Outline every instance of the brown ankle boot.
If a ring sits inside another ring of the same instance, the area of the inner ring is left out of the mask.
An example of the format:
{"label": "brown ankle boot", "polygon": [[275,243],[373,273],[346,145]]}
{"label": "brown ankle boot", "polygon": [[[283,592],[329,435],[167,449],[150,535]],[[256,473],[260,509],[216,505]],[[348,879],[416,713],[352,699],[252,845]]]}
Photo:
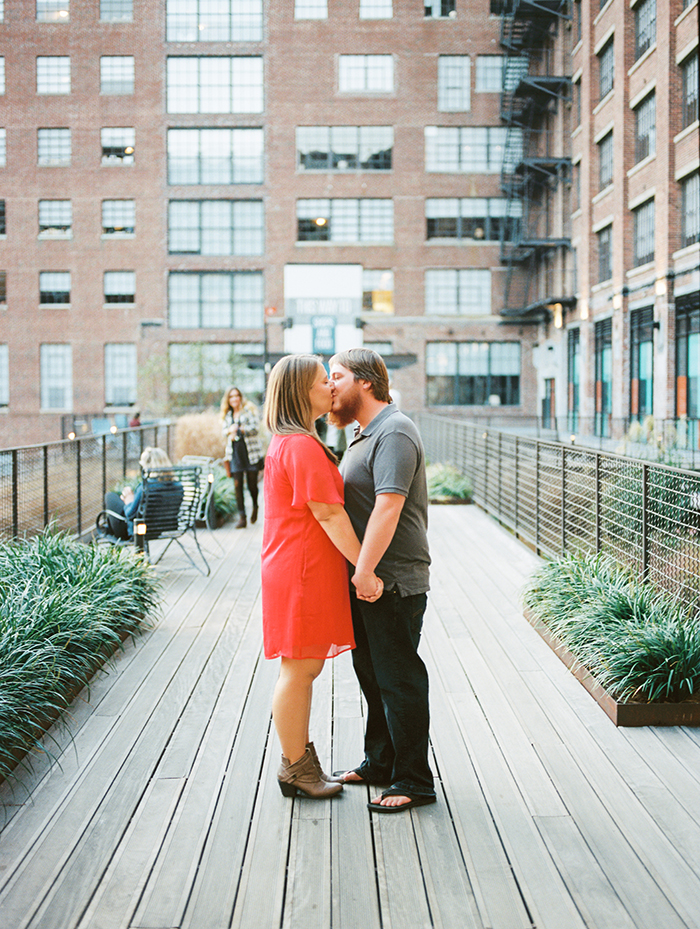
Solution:
{"label": "brown ankle boot", "polygon": [[333,797],[344,789],[341,783],[328,783],[322,780],[315,766],[312,754],[307,747],[303,756],[292,765],[284,755],[277,775],[281,791],[285,797],[295,797],[297,790],[310,797],[320,799]]}
{"label": "brown ankle boot", "polygon": [[317,771],[321,779],[322,780],[327,783],[344,783],[342,777],[338,777],[326,775],[322,768],[317,754],[313,742],[309,742],[306,747],[311,754]]}
{"label": "brown ankle boot", "polygon": [[246,528],[247,524],[246,514],[241,514],[237,522],[234,527],[236,529]]}

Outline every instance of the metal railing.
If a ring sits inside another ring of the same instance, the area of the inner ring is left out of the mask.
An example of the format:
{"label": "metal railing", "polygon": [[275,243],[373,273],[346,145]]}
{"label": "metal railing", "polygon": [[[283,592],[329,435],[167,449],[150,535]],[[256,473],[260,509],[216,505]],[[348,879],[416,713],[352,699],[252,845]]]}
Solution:
{"label": "metal railing", "polygon": [[60,529],[79,536],[93,527],[97,514],[102,510],[105,492],[120,481],[138,472],[138,459],[146,446],[162,446],[170,456],[173,433],[170,423],[161,423],[44,444],[0,450],[0,538],[30,537],[39,533],[50,523]]}
{"label": "metal railing", "polygon": [[700,605],[700,472],[562,443],[550,442],[427,413],[417,413],[415,418],[423,439],[428,461],[452,464],[472,481],[474,501],[542,554],[551,557],[574,551],[605,551],[693,609]]}

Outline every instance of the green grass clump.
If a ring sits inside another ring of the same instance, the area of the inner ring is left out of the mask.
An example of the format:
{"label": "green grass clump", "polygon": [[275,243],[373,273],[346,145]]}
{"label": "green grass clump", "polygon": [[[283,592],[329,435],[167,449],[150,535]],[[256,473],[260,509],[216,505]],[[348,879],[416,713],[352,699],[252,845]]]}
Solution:
{"label": "green grass clump", "polygon": [[543,622],[600,684],[619,701],[678,702],[689,699],[700,692],[700,618],[648,583],[643,583],[630,571],[621,567],[607,555],[577,555],[567,555],[545,564],[534,576],[524,593],[524,603],[534,616]]}
{"label": "green grass clump", "polygon": [[470,480],[452,465],[436,463],[427,466],[426,473],[429,499],[442,499],[449,498],[465,500],[470,500],[472,496],[472,486]]}
{"label": "green grass clump", "polygon": [[122,644],[122,636],[139,633],[159,604],[159,583],[151,566],[130,548],[113,546],[85,546],[50,530],[31,541],[0,545],[0,778],[9,778],[19,756],[33,747],[47,722],[62,715],[76,691],[86,684],[93,672]]}

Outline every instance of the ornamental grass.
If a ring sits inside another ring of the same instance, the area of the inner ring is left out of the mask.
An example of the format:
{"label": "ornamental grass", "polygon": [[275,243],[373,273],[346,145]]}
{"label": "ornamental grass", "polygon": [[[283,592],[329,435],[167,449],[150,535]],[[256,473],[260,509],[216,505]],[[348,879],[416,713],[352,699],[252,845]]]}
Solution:
{"label": "ornamental grass", "polygon": [[533,616],[545,624],[595,680],[619,702],[680,702],[697,698],[700,693],[700,612],[677,603],[665,592],[643,582],[631,571],[620,566],[608,555],[570,554],[544,564],[534,576],[524,593],[523,602]]}
{"label": "ornamental grass", "polygon": [[[133,636],[150,624],[149,618],[158,608],[160,584],[152,567],[131,548],[112,546],[87,546],[73,541],[65,535],[48,530],[34,540],[0,545],[0,778],[10,779],[20,757],[34,747],[47,725],[56,718],[62,719],[73,697],[129,635]],[[21,764],[28,767],[26,758]]]}
{"label": "ornamental grass", "polygon": [[431,500],[445,500],[449,499],[466,500],[471,500],[472,494],[472,486],[470,480],[455,467],[446,463],[435,463],[427,466],[426,473],[428,495]]}

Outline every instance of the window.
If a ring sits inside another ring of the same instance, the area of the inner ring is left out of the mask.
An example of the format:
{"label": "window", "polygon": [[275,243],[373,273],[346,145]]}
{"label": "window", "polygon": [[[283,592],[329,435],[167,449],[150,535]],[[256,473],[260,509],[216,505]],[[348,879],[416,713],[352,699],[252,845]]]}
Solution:
{"label": "window", "polygon": [[394,88],[394,78],[393,57],[389,55],[339,55],[339,91],[344,92],[391,92]]}
{"label": "window", "polygon": [[[676,417],[687,417],[692,428],[692,421],[700,419],[700,296],[697,291],[691,294],[676,298]],[[694,447],[699,447],[698,422],[695,423]]]}
{"label": "window", "polygon": [[458,315],[484,316],[491,314],[491,271],[486,269],[436,269],[425,271],[425,311],[427,315],[449,316]]}
{"label": "window", "polygon": [[105,345],[105,402],[107,406],[131,406],[137,401],[137,352],[135,344],[123,344],[115,343]]}
{"label": "window", "polygon": [[455,0],[425,0],[424,12],[426,18],[436,18],[453,17],[456,15],[455,6]]}
{"label": "window", "polygon": [[478,56],[476,62],[476,92],[488,92],[501,93],[503,89],[503,80],[504,60],[504,56],[487,55],[489,56]]}
{"label": "window", "polygon": [[100,92],[105,95],[129,95],[134,93],[134,58],[130,56],[103,56],[100,60],[101,85]]}
{"label": "window", "polygon": [[392,0],[360,0],[359,15],[359,19],[388,19],[393,17]]}
{"label": "window", "polygon": [[612,279],[612,224],[603,228],[596,234],[598,255],[598,281],[601,282]]}
{"label": "window", "polygon": [[109,271],[104,273],[104,300],[105,304],[131,304],[135,303],[135,273],[132,271]]}
{"label": "window", "polygon": [[39,200],[39,236],[44,237],[55,237],[70,238],[72,234],[72,200]]}
{"label": "window", "polygon": [[135,202],[131,200],[107,200],[102,202],[102,233],[106,236],[118,236],[133,235],[135,231]]}
{"label": "window", "polygon": [[327,0],[295,0],[295,19],[326,19],[328,15],[327,4]]}
{"label": "window", "polygon": [[0,306],[6,307],[7,301],[7,292],[6,283],[7,275],[5,271],[0,271]]}
{"label": "window", "polygon": [[567,336],[567,384],[568,388],[567,409],[567,428],[572,432],[578,431],[579,425],[580,399],[580,328],[569,329]]}
{"label": "window", "polygon": [[0,167],[6,166],[6,128],[0,128]]}
{"label": "window", "polygon": [[574,212],[581,208],[581,166],[580,162],[577,162],[572,165],[572,181],[573,203]]}
{"label": "window", "polygon": [[223,391],[232,383],[238,384],[247,397],[260,400],[264,386],[264,372],[261,365],[255,371],[248,368],[245,356],[262,354],[262,346],[258,344],[230,344],[181,343],[169,345],[170,404],[175,410],[194,410],[198,412],[209,407],[218,407]]}
{"label": "window", "polygon": [[263,324],[263,277],[261,272],[171,272],[169,276],[169,321],[171,328],[260,328]]}
{"label": "window", "polygon": [[40,300],[41,305],[71,304],[71,276],[70,272],[41,272],[39,276]]}
{"label": "window", "polygon": [[366,243],[393,244],[394,227],[393,218],[393,201],[389,199],[311,199],[297,201],[298,241],[357,243]]}
{"label": "window", "polygon": [[263,37],[263,9],[262,0],[168,0],[166,9],[167,41],[174,42],[230,42],[261,41]]}
{"label": "window", "polygon": [[461,343],[427,343],[426,348],[426,367],[427,399],[428,405],[519,405],[520,359],[520,344],[516,342],[465,342]]}
{"label": "window", "polygon": [[581,80],[580,78],[575,81],[574,80],[572,90],[573,94],[575,121],[575,128],[581,125]]}
{"label": "window", "polygon": [[641,421],[646,417],[653,414],[653,306],[631,311],[630,316],[630,416]]}
{"label": "window", "polygon": [[603,190],[613,182],[614,170],[614,158],[613,135],[612,130],[603,139],[598,142],[599,185],[600,190]]}
{"label": "window", "polygon": [[64,95],[71,93],[71,69],[70,56],[42,56],[37,58],[37,94],[47,94]]}
{"label": "window", "polygon": [[655,248],[654,242],[655,234],[655,203],[653,199],[633,210],[634,232],[634,267],[640,266],[654,260]]}
{"label": "window", "polygon": [[[500,173],[503,162],[508,129],[503,127],[444,127],[426,126],[425,131],[425,157],[426,171],[430,172],[473,173]],[[514,158],[518,158],[516,150],[522,151],[522,130],[511,130],[513,143],[511,147]]]}
{"label": "window", "polygon": [[168,181],[170,185],[213,184],[219,185],[228,184],[263,183],[263,148],[264,142],[262,129],[169,129],[168,134]]}
{"label": "window", "polygon": [[654,155],[656,150],[656,103],[655,92],[651,92],[635,109],[635,162],[639,162],[650,155]]}
{"label": "window", "polygon": [[38,129],[38,166],[67,166],[71,164],[71,129]]}
{"label": "window", "polygon": [[392,170],[393,127],[364,126],[358,127],[346,126],[316,127],[298,127],[296,131],[297,157],[297,165],[300,170],[355,171]]}
{"label": "window", "polygon": [[103,22],[133,22],[133,0],[100,0],[100,20]]}
{"label": "window", "polygon": [[130,165],[134,163],[135,149],[135,129],[125,127],[101,128],[102,165]]}
{"label": "window", "polygon": [[377,312],[387,314],[394,314],[394,309],[393,295],[394,291],[394,275],[392,270],[382,270],[364,269],[362,277],[363,298],[362,307],[364,312]]}
{"label": "window", "polygon": [[5,94],[6,87],[5,84],[5,58],[0,56],[0,94]]}
{"label": "window", "polygon": [[0,0],[0,22],[4,22],[4,0]]}
{"label": "window", "polygon": [[441,55],[438,59],[438,110],[444,112],[470,111],[470,78],[471,64],[469,56],[464,55],[458,56]]}
{"label": "window", "polygon": [[681,210],[682,232],[681,239],[682,247],[690,246],[700,241],[700,173],[696,171],[681,181]]}
{"label": "window", "polygon": [[263,60],[260,56],[230,57],[221,56],[200,58],[183,56],[167,58],[167,107],[169,113],[258,113],[263,111]]}
{"label": "window", "polygon": [[41,405],[43,410],[61,410],[70,411],[72,407],[72,349],[70,345],[62,344],[42,344],[40,350]]}
{"label": "window", "polygon": [[262,201],[207,200],[203,201],[169,201],[169,252],[204,255],[232,255],[237,256],[262,255],[264,250],[264,218]]}
{"label": "window", "polygon": [[6,206],[4,198],[3,200],[0,200],[0,236],[6,236]]}
{"label": "window", "polygon": [[614,41],[612,37],[598,54],[599,82],[599,97],[602,99],[613,90],[614,82]]}
{"label": "window", "polygon": [[576,44],[582,40],[582,0],[574,0],[573,7],[574,31],[574,40]]}
{"label": "window", "polygon": [[698,55],[696,52],[681,65],[682,81],[682,127],[686,128],[698,120],[699,75],[698,70]]}
{"label": "window", "polygon": [[609,318],[595,323],[595,342],[594,357],[595,379],[595,404],[594,435],[608,437],[611,433],[612,397],[612,320]]}
{"label": "window", "polygon": [[68,23],[70,18],[70,9],[69,0],[36,0],[36,20],[39,22],[45,22]]}
{"label": "window", "polygon": [[642,56],[647,50],[655,44],[656,40],[656,0],[641,0],[635,8],[635,60]]}
{"label": "window", "polygon": [[7,344],[0,344],[0,407],[7,407],[9,404],[9,350]]}
{"label": "window", "polygon": [[502,198],[492,198],[434,199],[428,198],[426,202],[427,240],[444,238],[495,241],[513,238],[517,232],[522,211],[522,201],[509,201]]}

